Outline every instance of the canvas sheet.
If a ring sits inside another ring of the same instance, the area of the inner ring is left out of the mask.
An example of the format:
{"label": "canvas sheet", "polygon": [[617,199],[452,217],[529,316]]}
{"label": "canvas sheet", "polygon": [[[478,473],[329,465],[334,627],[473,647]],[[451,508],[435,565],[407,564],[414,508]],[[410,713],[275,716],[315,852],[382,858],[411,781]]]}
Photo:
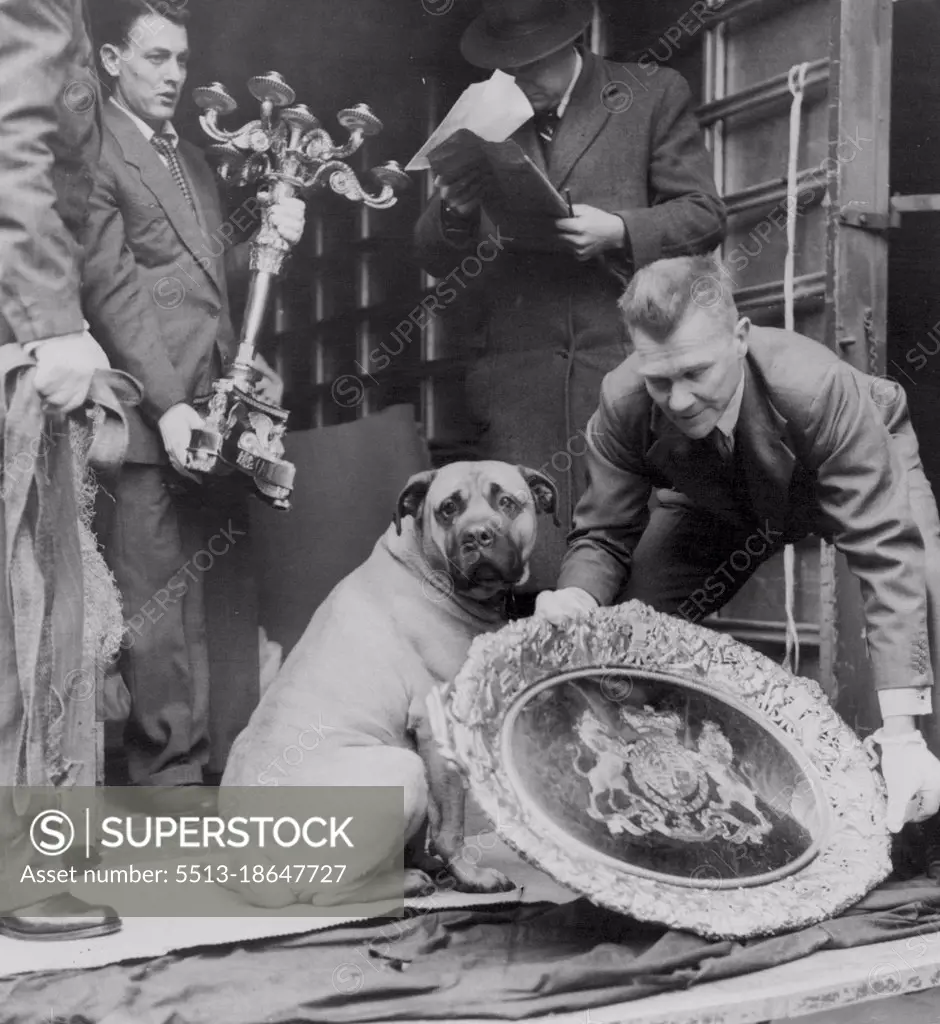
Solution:
{"label": "canvas sheet", "polygon": [[[837,998],[868,999],[915,985],[923,989],[940,982],[940,890],[931,884],[885,885],[851,911],[826,923],[782,936],[745,942],[717,942],[636,922],[590,905],[586,900],[524,902],[540,894],[536,885],[517,904],[417,913],[402,921],[350,923],[316,931],[256,939],[236,938],[228,920],[229,940],[209,948],[182,949],[144,962],[112,964],[98,969],[22,975],[0,981],[4,1024],[48,1024],[51,1007],[66,1020],[106,1024],[276,1024],[454,1020],[524,1020],[555,1014],[579,1014],[582,1024],[632,1020],[652,1024],[700,1019],[652,1008],[701,985],[692,1005],[705,1004],[720,986],[767,1007],[767,1016],[740,1017],[750,1021],[772,1019],[783,1002],[786,972],[799,972],[801,959],[813,968],[802,987],[818,1006],[839,1005]],[[742,988],[726,981],[756,972],[762,976]],[[710,1020],[735,1019],[722,1013]],[[906,954],[906,968],[896,959]]]}

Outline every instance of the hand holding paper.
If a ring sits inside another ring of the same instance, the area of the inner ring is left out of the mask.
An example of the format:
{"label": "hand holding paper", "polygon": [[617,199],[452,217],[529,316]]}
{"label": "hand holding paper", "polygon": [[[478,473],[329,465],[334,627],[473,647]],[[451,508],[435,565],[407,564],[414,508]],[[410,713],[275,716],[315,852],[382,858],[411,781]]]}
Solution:
{"label": "hand holding paper", "polygon": [[480,207],[483,194],[483,178],[480,170],[475,168],[454,178],[447,178],[443,175],[437,176],[434,180],[434,187],[439,189],[441,197],[448,206],[462,216],[468,216]]}
{"label": "hand holding paper", "polygon": [[467,129],[486,141],[504,141],[533,116],[533,110],[528,100],[511,75],[497,70],[486,82],[473,84],[467,89],[428,140],[406,167],[407,171],[430,169],[428,155],[461,129]]}

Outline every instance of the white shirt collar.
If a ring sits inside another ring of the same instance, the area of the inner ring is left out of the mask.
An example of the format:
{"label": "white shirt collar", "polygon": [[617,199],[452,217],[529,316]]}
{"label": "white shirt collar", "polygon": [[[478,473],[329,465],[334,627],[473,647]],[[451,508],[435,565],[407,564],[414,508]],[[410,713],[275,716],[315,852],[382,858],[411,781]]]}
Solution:
{"label": "white shirt collar", "polygon": [[557,107],[557,114],[560,119],[563,115],[570,101],[572,94],[583,69],[583,59],[581,53],[575,48],[576,63],[574,72],[571,80],[565,93]]}
{"label": "white shirt collar", "polygon": [[716,426],[727,438],[732,439],[739,416],[745,382],[744,369],[742,365],[742,371],[739,383],[728,405],[717,422]]}
{"label": "white shirt collar", "polygon": [[[112,103],[132,120],[142,133],[148,142],[151,140],[156,133],[147,123],[132,112],[112,94],[109,101]],[[169,138],[174,148],[178,148],[179,138],[178,134],[170,121],[165,121],[160,132]]]}

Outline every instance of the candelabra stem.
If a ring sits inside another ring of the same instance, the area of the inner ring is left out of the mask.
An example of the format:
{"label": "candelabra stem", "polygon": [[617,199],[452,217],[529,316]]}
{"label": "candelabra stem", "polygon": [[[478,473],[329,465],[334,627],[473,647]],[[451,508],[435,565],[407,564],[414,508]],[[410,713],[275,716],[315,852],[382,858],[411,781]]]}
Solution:
{"label": "candelabra stem", "polygon": [[289,509],[295,467],[284,459],[284,440],[288,415],[263,384],[264,374],[254,365],[275,283],[294,245],[279,232],[274,210],[286,201],[309,195],[316,187],[328,183],[335,193],[376,208],[394,204],[393,191],[403,184],[404,175],[391,164],[374,170],[383,187],[379,195],[366,194],[352,168],[342,160],[359,149],[365,136],[381,131],[381,123],[364,104],[343,110],[336,117],[349,134],[347,144],[337,147],[305,104],[294,106],[295,94],[279,74],[271,72],[250,79],[248,88],[261,105],[260,120],[252,120],[233,133],[218,127],[219,116],[233,113],[238,104],[219,82],[198,90],[195,99],[203,111],[201,122],[205,133],[221,145],[214,147],[219,176],[245,186],[257,183],[263,221],[250,246],[250,280],[246,307],[234,364],[212,386],[212,394],[197,402],[204,424],[193,431],[187,451],[187,467],[200,474],[222,476],[236,471],[251,477],[259,494],[277,508]]}
{"label": "candelabra stem", "polygon": [[253,364],[269,301],[272,285],[276,275],[268,271],[258,270],[252,274],[249,289],[239,345],[236,357],[236,365],[249,366]]}

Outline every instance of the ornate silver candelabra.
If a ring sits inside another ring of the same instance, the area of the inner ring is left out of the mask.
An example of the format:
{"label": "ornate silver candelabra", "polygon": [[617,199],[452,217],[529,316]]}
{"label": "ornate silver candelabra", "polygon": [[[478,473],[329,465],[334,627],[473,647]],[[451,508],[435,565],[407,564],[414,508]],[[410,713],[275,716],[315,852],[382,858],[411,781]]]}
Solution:
{"label": "ornate silver candelabra", "polygon": [[294,105],[295,92],[278,73],[271,72],[249,79],[248,88],[261,105],[260,117],[231,132],[219,128],[219,118],[235,111],[238,105],[223,85],[216,83],[194,90],[194,99],[203,112],[199,119],[205,133],[217,143],[207,151],[221,180],[240,186],[258,184],[258,197],[262,207],[262,226],[251,244],[249,293],[235,363],[227,376],[214,382],[212,396],[201,404],[206,426],[192,434],[188,466],[197,472],[224,476],[236,470],[252,477],[259,494],[277,508],[289,509],[295,467],[283,459],[283,442],[289,413],[259,396],[258,386],[264,375],[255,366],[256,349],[274,281],[291,249],[270,223],[270,208],[286,198],[306,197],[325,185],[349,200],[382,210],[397,203],[396,193],[408,185],[410,180],[394,160],[370,171],[381,187],[377,194],[365,190],[346,160],[360,148],[365,137],[380,133],[383,124],[364,103],[340,111],[336,118],[350,137],[338,146],[305,104]]}

